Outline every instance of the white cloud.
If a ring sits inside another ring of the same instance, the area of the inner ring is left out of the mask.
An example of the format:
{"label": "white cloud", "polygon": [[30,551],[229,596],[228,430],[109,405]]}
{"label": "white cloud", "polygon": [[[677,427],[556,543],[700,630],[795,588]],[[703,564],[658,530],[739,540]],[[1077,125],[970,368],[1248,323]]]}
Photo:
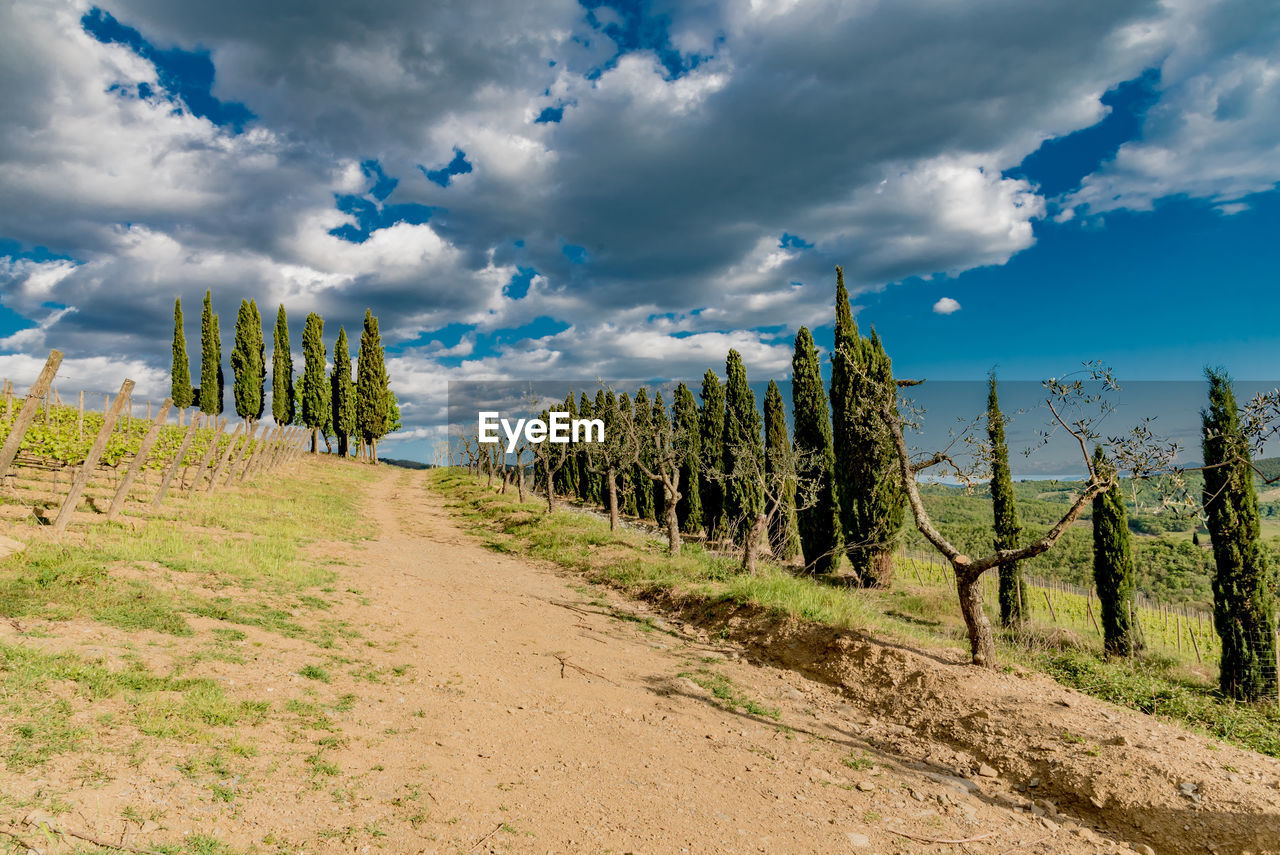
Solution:
{"label": "white cloud", "polygon": [[946,315],[953,314],[961,309],[961,303],[950,297],[942,297],[933,305],[932,310],[935,314]]}

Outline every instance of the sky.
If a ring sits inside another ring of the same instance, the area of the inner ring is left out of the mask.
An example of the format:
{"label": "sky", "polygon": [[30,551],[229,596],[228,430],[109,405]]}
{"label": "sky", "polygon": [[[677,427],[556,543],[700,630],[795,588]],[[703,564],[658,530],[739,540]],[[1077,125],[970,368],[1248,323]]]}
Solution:
{"label": "sky", "polygon": [[860,325],[878,329],[900,375],[945,380],[1057,377],[1098,359],[1129,380],[1194,380],[1211,364],[1245,380],[1274,380],[1280,356],[1280,11],[1271,0],[1043,0],[835,0],[391,2],[222,2],[11,0],[0,7],[0,374],[24,385],[53,346],[67,353],[58,385],[102,393],[134,378],[139,398],[167,394],[174,298],[182,297],[195,362],[200,299],[210,289],[227,343],[240,299],[255,298],[268,321],[285,304],[297,363],[305,314],[321,313],[330,350],[340,324],[355,338],[366,307],[378,314],[406,429],[383,444],[386,454],[426,460],[445,423],[449,381],[607,377],[696,379],[738,348],[754,381],[788,378],[795,329],[807,324],[823,348],[832,342],[834,266],[843,265]]}

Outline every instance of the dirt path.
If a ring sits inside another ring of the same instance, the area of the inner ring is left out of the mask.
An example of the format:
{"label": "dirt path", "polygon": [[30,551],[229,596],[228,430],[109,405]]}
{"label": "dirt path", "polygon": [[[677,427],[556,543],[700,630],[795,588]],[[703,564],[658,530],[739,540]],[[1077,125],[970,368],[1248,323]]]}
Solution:
{"label": "dirt path", "polygon": [[[312,618],[295,609],[296,622],[324,620],[327,634],[293,637],[246,627],[209,657],[206,638],[230,631],[219,621],[195,619],[192,639],[116,630],[90,621],[44,625],[14,641],[27,645],[101,653],[121,668],[133,657],[160,674],[184,661],[185,673],[214,678],[239,697],[270,701],[270,717],[216,744],[141,739],[87,759],[68,753],[7,784],[14,805],[63,801],[62,822],[115,842],[150,846],[192,835],[190,851],[226,853],[193,837],[201,834],[256,853],[952,853],[966,855],[1146,852],[1239,855],[1280,851],[1280,770],[1271,759],[1229,748],[1084,697],[1037,676],[978,672],[951,658],[767,618],[744,609],[650,606],[590,585],[549,565],[495,552],[462,529],[420,472],[385,469],[369,487],[364,506],[378,533],[362,544],[318,544],[316,553],[343,562]],[[88,728],[112,711],[101,702],[78,714]],[[156,569],[154,584],[191,584],[181,572],[163,579]]]}
{"label": "dirt path", "polygon": [[[389,735],[375,747],[359,737],[333,757],[344,769],[376,762],[366,786],[385,797],[415,786],[429,794],[425,821],[406,829],[389,806],[366,804],[366,819],[384,809],[394,851],[629,852],[892,852],[1051,853],[1144,851],[1139,840],[1118,843],[1056,813],[1057,805],[1018,794],[949,738],[935,742],[792,670],[749,664],[738,645],[711,642],[695,628],[649,616],[642,605],[588,590],[549,567],[494,553],[460,531],[419,473],[386,473],[369,497],[381,535],[363,551],[358,576],[387,633],[406,641],[398,657],[413,660],[417,680],[382,699],[377,721]],[[1148,838],[1156,842],[1183,835],[1171,828]],[[913,682],[937,689],[936,681],[920,671]],[[998,743],[1013,731],[988,726]],[[1224,851],[1252,851],[1241,844]]]}

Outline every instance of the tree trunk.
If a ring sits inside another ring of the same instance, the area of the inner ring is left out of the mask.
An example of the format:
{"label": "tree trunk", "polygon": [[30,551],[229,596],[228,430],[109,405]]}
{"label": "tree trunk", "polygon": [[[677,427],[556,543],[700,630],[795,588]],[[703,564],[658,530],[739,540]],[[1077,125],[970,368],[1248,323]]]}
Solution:
{"label": "tree trunk", "polygon": [[525,493],[524,467],[521,460],[522,454],[518,454],[516,460],[516,470],[515,475],[518,492],[518,497],[521,504],[525,502],[526,498]]}
{"label": "tree trunk", "polygon": [[665,507],[665,516],[668,534],[669,554],[674,556],[680,553],[682,543],[676,504],[672,499],[672,491],[667,487]]}
{"label": "tree trunk", "polygon": [[742,568],[744,572],[752,575],[756,573],[760,541],[766,526],[767,514],[757,514],[756,519],[747,534],[745,541]]}
{"label": "tree trunk", "polygon": [[554,511],[554,500],[553,475],[548,462],[544,461],[545,484],[547,505],[548,514]]}
{"label": "tree trunk", "polygon": [[970,640],[972,664],[985,667],[996,667],[995,644],[991,624],[984,610],[980,579],[982,574],[970,575],[958,572],[956,577],[959,602]]}
{"label": "tree trunk", "polygon": [[312,427],[311,452],[313,454],[319,454],[319,427]]}
{"label": "tree trunk", "polygon": [[347,434],[340,434],[337,436],[338,452],[339,456],[344,459],[348,457],[349,451],[349,440]]}
{"label": "tree trunk", "polygon": [[371,463],[376,465],[378,463],[377,452],[377,439],[372,439],[369,444],[370,460]]}
{"label": "tree trunk", "polygon": [[619,519],[616,474],[613,468],[608,468],[606,475],[608,486],[608,494],[610,521],[610,531],[616,531],[618,527]]}

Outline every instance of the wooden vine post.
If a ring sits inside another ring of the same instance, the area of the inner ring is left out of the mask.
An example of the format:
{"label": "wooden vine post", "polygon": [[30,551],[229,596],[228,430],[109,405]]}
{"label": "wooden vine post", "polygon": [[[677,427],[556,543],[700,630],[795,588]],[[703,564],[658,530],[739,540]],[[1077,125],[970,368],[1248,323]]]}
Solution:
{"label": "wooden vine post", "polygon": [[153,508],[159,508],[163,501],[173,478],[182,463],[191,444],[199,424],[199,418],[198,414],[193,414],[190,424],[179,447],[173,460],[164,475],[157,493],[152,503]]}
{"label": "wooden vine post", "polygon": [[[113,521],[121,510],[132,486],[147,458],[163,426],[172,402],[172,398],[166,398],[162,404],[147,433],[143,438],[137,452],[115,494],[107,515],[107,521]],[[150,412],[150,401],[147,408]]]}
{"label": "wooden vine post", "polygon": [[[194,492],[217,451],[218,442],[226,427],[226,419],[221,419],[207,449],[201,459],[191,485],[187,488],[189,494]],[[234,444],[235,437],[238,433],[239,427],[234,435],[231,440]]]}
{"label": "wooden vine post", "polygon": [[210,479],[206,492],[211,492],[217,483],[221,478],[229,463],[233,452],[235,451],[237,442],[241,434],[244,430],[244,422],[238,422],[236,428],[231,437],[230,441]]}
{"label": "wooden vine post", "polygon": [[64,532],[69,521],[89,479],[107,445],[116,422],[134,386],[134,381],[126,379],[107,413],[102,426],[85,460],[76,474],[53,527],[56,534],[60,535]]}
{"label": "wooden vine post", "polygon": [[62,351],[52,350],[40,374],[31,388],[3,446],[0,450],[0,479],[6,474],[18,452],[27,430],[38,412],[41,400],[47,394],[63,358]]}

